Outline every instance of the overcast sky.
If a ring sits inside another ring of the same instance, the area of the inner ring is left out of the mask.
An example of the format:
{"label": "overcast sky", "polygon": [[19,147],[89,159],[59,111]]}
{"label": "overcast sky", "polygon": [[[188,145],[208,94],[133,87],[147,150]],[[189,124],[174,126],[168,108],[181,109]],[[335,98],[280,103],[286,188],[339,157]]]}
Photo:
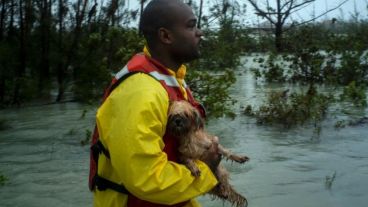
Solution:
{"label": "overcast sky", "polygon": [[[344,18],[345,20],[350,19],[356,10],[359,14],[358,18],[363,19],[368,19],[368,7],[367,9],[368,0],[349,0],[339,8],[318,19],[318,21],[335,18],[339,19]],[[314,9],[315,13],[315,17],[324,12],[335,7],[345,0],[316,0],[314,3],[307,7],[292,15],[292,20],[296,21],[307,20],[311,19],[312,14]],[[247,3],[247,11],[244,16],[244,21],[247,25],[251,24],[255,24],[259,21],[266,21],[256,17],[255,13],[251,5],[248,5],[247,0],[238,0],[238,2],[242,4]],[[139,8],[139,4],[140,0],[128,0],[128,4],[130,8]],[[205,4],[204,11],[208,10],[211,4],[215,2],[221,2],[221,0],[204,0]],[[265,2],[265,0],[258,0],[258,2]],[[199,2],[199,0],[193,0],[193,2]],[[274,2],[276,0],[270,0],[270,2]],[[234,0],[228,0],[231,2]],[[302,0],[298,1],[301,2]]]}

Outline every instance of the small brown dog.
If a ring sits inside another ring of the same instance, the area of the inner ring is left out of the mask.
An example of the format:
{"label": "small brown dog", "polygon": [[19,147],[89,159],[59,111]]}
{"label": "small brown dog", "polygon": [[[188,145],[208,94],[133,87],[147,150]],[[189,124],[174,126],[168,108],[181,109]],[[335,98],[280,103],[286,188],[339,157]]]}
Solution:
{"label": "small brown dog", "polygon": [[[250,159],[246,156],[239,156],[232,153],[218,143],[218,138],[207,133],[204,129],[204,121],[197,110],[192,105],[185,101],[175,101],[171,103],[168,116],[167,131],[179,139],[180,146],[179,147],[179,159],[183,164],[187,166],[194,176],[200,176],[200,171],[193,160],[202,160],[206,155],[213,144],[218,144],[218,149],[219,153],[229,159],[240,163],[244,163]],[[220,163],[214,173],[220,183],[212,190],[209,193],[223,200],[227,200],[238,207],[248,205],[246,198],[236,192],[229,182],[229,173]]]}

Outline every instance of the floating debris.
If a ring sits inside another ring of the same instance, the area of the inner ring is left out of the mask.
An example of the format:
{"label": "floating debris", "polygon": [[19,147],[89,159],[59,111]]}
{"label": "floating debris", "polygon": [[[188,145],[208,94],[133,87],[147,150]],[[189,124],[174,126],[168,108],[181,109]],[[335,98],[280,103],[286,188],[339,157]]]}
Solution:
{"label": "floating debris", "polygon": [[326,176],[325,185],[326,189],[331,190],[332,185],[335,180],[336,176],[336,171],[335,171],[332,176]]}

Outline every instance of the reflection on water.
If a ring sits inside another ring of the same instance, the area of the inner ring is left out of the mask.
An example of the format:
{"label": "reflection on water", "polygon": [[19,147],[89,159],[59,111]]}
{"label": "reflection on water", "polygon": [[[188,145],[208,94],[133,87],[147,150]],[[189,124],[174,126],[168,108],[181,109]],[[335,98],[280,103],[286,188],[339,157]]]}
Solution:
{"label": "reflection on water", "polygon": [[[238,115],[234,120],[223,118],[209,122],[208,130],[220,137],[222,144],[236,153],[248,155],[251,159],[249,163],[242,165],[235,163],[223,162],[231,173],[232,182],[236,189],[247,197],[250,206],[263,207],[279,206],[286,207],[335,207],[344,206],[365,207],[368,200],[368,150],[367,125],[351,127],[335,130],[334,125],[337,120],[368,115],[367,110],[355,109],[348,109],[351,113],[347,115],[336,109],[322,124],[323,128],[319,137],[315,135],[311,126],[306,126],[285,130],[281,128],[256,125],[253,119],[240,114],[240,107],[249,104],[254,105],[259,102],[270,89],[286,87],[276,86],[257,85],[249,74],[241,73],[232,91],[239,101],[234,108]],[[0,132],[0,172],[9,179],[5,186],[0,187],[1,206],[91,206],[92,198],[87,186],[89,161],[88,146],[81,146],[79,142],[85,138],[87,129],[92,130],[96,108],[75,103],[64,104],[30,107],[19,109],[9,109],[0,111],[0,119],[5,119],[11,128]],[[204,196],[199,199],[204,206],[220,207],[224,204],[219,200],[212,201],[210,196]],[[336,176],[329,188],[326,184],[326,176],[331,177],[336,171]],[[80,116],[87,110],[85,117]]]}

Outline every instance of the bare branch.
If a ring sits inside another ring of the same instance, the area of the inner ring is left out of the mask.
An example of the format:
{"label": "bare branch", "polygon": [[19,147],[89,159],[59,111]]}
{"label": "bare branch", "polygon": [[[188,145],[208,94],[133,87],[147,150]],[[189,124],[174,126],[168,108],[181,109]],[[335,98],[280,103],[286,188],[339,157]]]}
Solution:
{"label": "bare branch", "polygon": [[254,2],[254,0],[248,0],[251,5],[253,6],[256,11],[256,14],[267,19],[267,20],[271,22],[271,24],[276,24],[276,21],[274,20],[270,17],[270,13],[263,10],[258,7],[257,3]]}
{"label": "bare branch", "polygon": [[291,10],[287,10],[283,17],[281,19],[281,23],[283,26],[286,20],[289,16],[291,14],[290,11]]}
{"label": "bare branch", "polygon": [[286,20],[289,16],[291,13],[291,11],[293,7],[293,5],[295,1],[293,0],[291,2],[290,0],[290,5],[288,9],[286,11],[284,15],[281,19],[281,23],[283,26]]}
{"label": "bare branch", "polygon": [[[310,22],[314,21],[319,18],[327,14],[328,13],[337,9],[350,0],[346,0],[340,3],[340,4],[333,8],[328,10],[325,12],[309,20],[302,22],[298,24],[293,25],[293,27],[299,26],[305,24],[309,23]],[[290,26],[289,28],[284,31],[286,31],[292,28]]]}
{"label": "bare branch", "polygon": [[290,8],[290,11],[296,8],[298,8],[304,5],[308,5],[316,0],[308,0],[303,2],[299,4],[297,4],[295,5]]}
{"label": "bare branch", "polygon": [[289,13],[292,14],[299,11],[304,9],[305,8],[309,6],[309,4],[305,5],[304,5],[300,7],[299,8],[294,10]]}
{"label": "bare branch", "polygon": [[[291,0],[286,2],[281,6],[281,10],[283,10],[287,5],[288,7],[288,4],[292,5],[294,2],[294,0]],[[290,7],[289,6],[289,8],[290,8]]]}
{"label": "bare branch", "polygon": [[[282,0],[276,0],[276,7],[272,8],[269,3],[271,1],[266,0],[266,8],[263,7],[265,6],[263,3],[262,7],[258,5],[256,0],[247,0],[253,7],[257,15],[267,19],[275,28],[275,44],[278,51],[282,51],[282,36],[283,32],[287,30],[283,28],[286,21],[290,16],[291,14],[303,9],[311,4],[317,0],[286,0],[280,1]],[[349,0],[345,0],[344,2],[339,5],[335,8],[329,10],[323,14],[316,17],[311,20],[304,22],[305,23],[313,21],[321,16],[325,15],[325,14],[338,8],[343,4]],[[297,23],[293,23],[291,27],[287,28],[289,29],[296,26]]]}

